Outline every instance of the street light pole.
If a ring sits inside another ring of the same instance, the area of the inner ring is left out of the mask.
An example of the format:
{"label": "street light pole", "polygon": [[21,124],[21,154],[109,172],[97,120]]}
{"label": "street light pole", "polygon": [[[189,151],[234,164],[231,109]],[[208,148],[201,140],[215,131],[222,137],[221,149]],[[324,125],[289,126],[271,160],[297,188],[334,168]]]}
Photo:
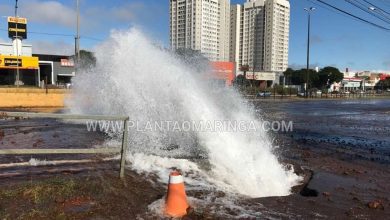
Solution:
{"label": "street light pole", "polygon": [[311,8],[304,8],[305,12],[306,10],[308,14],[308,28],[307,45],[307,58],[306,75],[306,86],[305,90],[306,94],[306,98],[308,98],[309,79],[309,72],[310,54],[310,35],[311,17],[311,12],[312,12],[316,9],[313,7],[309,7]]}

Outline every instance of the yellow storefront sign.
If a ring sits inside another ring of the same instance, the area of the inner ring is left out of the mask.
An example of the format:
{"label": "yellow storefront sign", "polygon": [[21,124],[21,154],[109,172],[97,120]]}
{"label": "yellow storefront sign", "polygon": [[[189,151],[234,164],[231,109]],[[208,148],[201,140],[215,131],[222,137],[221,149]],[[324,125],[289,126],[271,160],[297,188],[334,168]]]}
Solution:
{"label": "yellow storefront sign", "polygon": [[15,28],[9,28],[9,32],[17,32],[15,31],[19,32],[24,33],[27,31],[24,29],[17,28],[19,29]]}
{"label": "yellow storefront sign", "polygon": [[27,20],[26,18],[16,17],[8,17],[8,22],[12,23],[27,24]]}
{"label": "yellow storefront sign", "polygon": [[7,69],[13,69],[17,68],[24,69],[38,69],[39,67],[39,61],[38,57],[18,56],[20,57],[14,56],[12,56],[0,55],[0,68]]}
{"label": "yellow storefront sign", "polygon": [[13,39],[16,38],[27,39],[27,20],[26,18],[16,17],[8,17],[8,34],[9,38]]}

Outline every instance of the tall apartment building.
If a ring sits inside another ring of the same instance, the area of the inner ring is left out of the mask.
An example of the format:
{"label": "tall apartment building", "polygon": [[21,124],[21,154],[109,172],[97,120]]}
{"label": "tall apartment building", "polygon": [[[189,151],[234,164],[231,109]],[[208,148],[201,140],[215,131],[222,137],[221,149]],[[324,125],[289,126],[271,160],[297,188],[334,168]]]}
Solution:
{"label": "tall apartment building", "polygon": [[170,0],[170,37],[171,49],[190,49],[199,51],[209,59],[212,61],[228,61],[229,57],[230,13],[230,0]]}
{"label": "tall apartment building", "polygon": [[265,23],[265,56],[264,69],[274,71],[280,72],[285,71],[288,67],[288,61],[289,39],[290,15],[290,6],[289,1],[285,0],[267,0],[266,5],[265,11],[266,13],[265,18],[266,22]]}
{"label": "tall apartment building", "polygon": [[290,5],[288,0],[248,0],[242,5],[236,5],[231,7],[231,11],[230,34],[231,38],[230,43],[230,61],[236,62],[238,67],[247,65],[250,70],[259,71],[283,72],[288,66],[289,23],[290,19]]}

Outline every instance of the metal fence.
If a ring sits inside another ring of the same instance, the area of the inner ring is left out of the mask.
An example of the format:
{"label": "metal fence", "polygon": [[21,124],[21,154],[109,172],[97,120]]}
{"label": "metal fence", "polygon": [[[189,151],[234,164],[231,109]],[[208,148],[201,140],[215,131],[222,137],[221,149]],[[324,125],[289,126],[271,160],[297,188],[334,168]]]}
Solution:
{"label": "metal fence", "polygon": [[122,138],[122,143],[121,148],[108,148],[86,149],[0,149],[0,155],[12,155],[51,154],[106,154],[119,153],[121,154],[120,165],[120,178],[124,178],[125,166],[126,153],[128,146],[128,129],[129,116],[113,116],[91,115],[82,115],[60,114],[38,113],[16,112],[0,112],[0,118],[18,117],[23,118],[51,118],[56,119],[79,120],[102,120],[123,121],[124,124]]}

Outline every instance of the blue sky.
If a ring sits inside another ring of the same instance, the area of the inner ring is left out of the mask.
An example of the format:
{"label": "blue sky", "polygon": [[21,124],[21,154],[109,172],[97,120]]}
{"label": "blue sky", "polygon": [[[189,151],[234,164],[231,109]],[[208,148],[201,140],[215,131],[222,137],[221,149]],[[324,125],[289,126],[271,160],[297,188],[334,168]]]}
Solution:
{"label": "blue sky", "polygon": [[[290,0],[291,5],[290,46],[290,53],[289,60],[290,66],[297,68],[304,66],[306,62],[306,56],[307,16],[303,8],[313,6],[317,8],[312,18],[312,48],[311,63],[315,66],[333,65],[341,69],[349,68],[355,70],[390,70],[390,31],[383,31],[374,27],[367,25],[314,4],[307,0]],[[140,28],[159,43],[168,46],[169,34],[168,22],[169,18],[169,0],[81,0],[81,31],[82,39],[81,44],[82,48],[90,49],[109,36],[111,29],[124,29],[134,26]],[[19,0],[20,7],[19,15],[29,18],[28,30],[34,32],[57,33],[67,35],[74,35],[75,29],[75,0]],[[34,52],[39,53],[72,53],[74,49],[74,36],[56,36],[36,34],[31,33],[26,43],[33,44]],[[6,30],[6,16],[13,14],[14,0],[0,0],[0,41],[8,41]],[[376,20],[342,0],[324,0],[330,3],[349,11],[364,18],[369,19],[383,25],[380,20]],[[390,0],[368,0],[378,5],[390,12]],[[242,3],[246,0],[232,0],[232,4]]]}

